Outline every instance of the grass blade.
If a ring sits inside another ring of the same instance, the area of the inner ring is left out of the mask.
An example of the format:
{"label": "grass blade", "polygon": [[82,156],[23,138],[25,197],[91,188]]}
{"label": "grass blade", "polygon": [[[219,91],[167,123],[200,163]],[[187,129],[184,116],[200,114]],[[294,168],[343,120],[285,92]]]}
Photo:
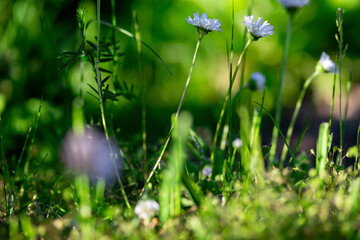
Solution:
{"label": "grass blade", "polygon": [[[174,130],[172,132],[173,144],[170,158],[168,162],[167,168],[163,175],[163,181],[161,185],[159,196],[160,206],[160,219],[163,224],[165,224],[169,218],[181,215],[180,214],[181,206],[181,196],[180,189],[181,179],[184,172],[184,168],[186,153],[185,149],[186,145],[187,138],[192,121],[191,115],[187,113],[183,113],[179,115],[178,121],[173,117],[174,126]],[[189,192],[193,192],[191,186]]]}
{"label": "grass blade", "polygon": [[[289,161],[289,165],[292,161],[293,158],[295,161],[295,158],[292,151],[291,150],[286,140],[286,139],[283,134],[278,125],[275,121],[273,117],[271,115],[269,111],[264,107],[261,108],[265,111],[265,112],[270,118],[279,132],[279,133],[283,140],[291,156],[291,159]],[[262,106],[259,103],[255,102],[257,105]],[[283,168],[283,166],[279,166],[282,168]]]}
{"label": "grass blade", "polygon": [[328,133],[329,123],[322,123],[320,126],[317,144],[316,161],[316,170],[318,175],[323,179],[325,175],[325,167],[327,158],[328,148],[328,139],[329,137]]}

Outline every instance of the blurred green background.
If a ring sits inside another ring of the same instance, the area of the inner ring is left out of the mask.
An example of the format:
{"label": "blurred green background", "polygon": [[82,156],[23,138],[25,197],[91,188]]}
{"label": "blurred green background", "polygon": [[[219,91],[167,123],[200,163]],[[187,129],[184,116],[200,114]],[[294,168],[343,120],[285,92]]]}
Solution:
{"label": "blurred green background", "polygon": [[[57,58],[63,50],[76,50],[79,45],[79,35],[76,19],[76,8],[85,6],[88,11],[87,20],[96,19],[96,1],[48,0],[0,0],[0,108],[6,157],[13,164],[19,155],[29,128],[43,96],[43,106],[35,145],[31,153],[34,158],[43,158],[50,153],[46,160],[49,164],[58,163],[58,149],[65,133],[71,126],[71,102],[78,94],[80,86],[80,67],[79,62],[70,65],[60,72],[56,71],[65,62]],[[117,25],[134,33],[133,9],[137,12],[142,38],[164,58],[173,73],[173,78],[158,59],[148,50],[144,48],[144,65],[147,88],[147,125],[150,145],[155,148],[157,142],[166,136],[170,126],[170,114],[176,111],[189,70],[197,38],[195,27],[186,23],[185,18],[198,11],[207,13],[210,18],[221,20],[223,32],[211,33],[203,39],[189,88],[185,97],[183,110],[189,110],[194,116],[195,126],[207,136],[212,136],[228,87],[229,77],[228,51],[231,37],[231,1],[207,0],[124,0],[116,2]],[[351,139],[352,120],[356,125],[359,119],[358,80],[360,73],[360,49],[359,32],[360,0],[313,0],[310,5],[300,11],[294,23],[285,82],[284,107],[284,117],[282,128],[286,128],[302,84],[313,71],[322,51],[326,51],[334,61],[337,53],[335,14],[338,7],[345,9],[344,26],[345,42],[349,44],[348,52],[343,65],[343,75],[345,82],[352,70],[353,86],[350,98],[348,133],[349,145],[354,145]],[[252,44],[248,52],[244,76],[246,82],[253,71],[261,72],[267,77],[266,107],[273,111],[277,95],[287,19],[285,11],[276,0],[254,0],[253,14],[270,22],[274,27],[275,34]],[[106,103],[109,122],[121,144],[141,148],[141,99],[129,101],[119,97],[119,102]],[[333,75],[322,75],[313,82],[300,116],[299,127],[308,116],[311,124],[308,141],[303,144],[304,149],[313,147],[319,122],[327,120],[329,115]],[[119,79],[135,86],[135,92],[139,96],[141,88],[135,40],[118,33],[117,38],[124,54],[118,69]],[[248,1],[235,1],[235,38],[234,45],[236,62],[243,45],[244,25],[242,21],[247,12]],[[97,123],[99,119],[99,104],[85,93],[85,113],[88,123]],[[101,19],[111,22],[110,0],[103,0],[101,4]],[[90,89],[85,83],[93,83],[93,73],[89,65],[85,65],[85,82],[82,87],[85,91]],[[267,118],[263,130],[264,144],[268,144],[272,126]],[[95,42],[96,28],[94,23],[88,28],[88,39]],[[261,101],[261,92],[252,96],[252,101]],[[102,34],[111,34],[111,30],[102,25]],[[233,91],[238,90],[239,82],[238,78]],[[335,112],[335,120],[340,117]]]}

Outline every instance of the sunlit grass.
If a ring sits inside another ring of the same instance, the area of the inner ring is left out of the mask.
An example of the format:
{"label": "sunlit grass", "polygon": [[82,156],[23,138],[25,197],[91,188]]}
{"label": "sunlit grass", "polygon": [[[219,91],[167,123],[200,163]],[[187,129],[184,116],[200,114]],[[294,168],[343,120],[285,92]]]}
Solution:
{"label": "sunlit grass", "polygon": [[[359,159],[360,125],[358,119],[349,114],[354,99],[351,94],[357,83],[356,53],[351,47],[357,43],[352,39],[346,12],[331,7],[337,1],[314,2],[294,13],[292,9],[285,10],[278,1],[229,1],[225,4],[220,1],[155,2],[143,1],[124,3],[112,0],[83,1],[77,9],[72,5],[56,6],[17,0],[3,2],[0,6],[7,6],[13,14],[0,15],[0,25],[7,25],[0,32],[5,34],[0,44],[0,60],[5,63],[0,67],[0,237],[7,239],[359,239],[360,204]],[[256,30],[243,17],[250,13],[268,20],[276,32]],[[270,141],[273,127],[279,134],[279,146],[283,145],[282,155]],[[203,15],[203,21],[184,19],[198,10],[209,14],[209,19]],[[337,62],[317,60],[323,50],[337,57]],[[350,20],[359,6],[349,1],[348,5]],[[322,112],[319,121],[312,118],[320,107]],[[309,137],[314,145],[303,148]],[[286,10],[290,20],[286,31]]]}

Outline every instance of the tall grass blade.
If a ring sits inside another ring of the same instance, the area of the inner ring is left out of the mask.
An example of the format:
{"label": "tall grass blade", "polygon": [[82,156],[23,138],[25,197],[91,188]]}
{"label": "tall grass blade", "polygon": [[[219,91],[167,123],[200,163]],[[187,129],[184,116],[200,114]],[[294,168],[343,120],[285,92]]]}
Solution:
{"label": "tall grass blade", "polygon": [[261,185],[265,182],[263,182],[264,170],[264,161],[262,153],[261,138],[260,130],[261,122],[261,116],[260,118],[261,113],[259,109],[255,109],[254,112],[252,120],[252,124],[250,132],[250,141],[251,145],[250,150],[250,172],[251,176],[255,178],[255,183]]}
{"label": "tall grass blade", "polygon": [[338,32],[335,36],[336,40],[337,40],[339,49],[338,60],[338,64],[339,84],[339,112],[340,118],[339,122],[340,126],[340,144],[339,159],[343,158],[342,157],[343,139],[343,125],[342,106],[342,102],[341,104],[342,96],[342,63],[344,58],[346,54],[346,52],[348,45],[344,46],[343,35],[343,19],[344,13],[345,11],[339,8],[338,7],[336,14],[336,24]]}
{"label": "tall grass blade", "polygon": [[276,108],[276,115],[275,119],[276,123],[279,126],[274,125],[272,135],[271,147],[270,152],[270,162],[274,162],[275,157],[277,148],[277,144],[278,134],[279,134],[278,129],[280,125],[282,108],[282,102],[284,87],[284,81],[287,62],[288,52],[289,47],[293,20],[294,20],[294,15],[289,13],[288,16],[288,23],[287,27],[285,43],[284,47],[283,58],[281,69],[280,81],[279,90]]}
{"label": "tall grass blade", "polygon": [[[330,114],[329,121],[329,125],[328,134],[330,135],[332,125],[333,113],[335,99],[336,85],[336,78],[337,74],[334,74],[333,81],[332,93],[331,104]],[[337,64],[335,70],[337,71]]]}
{"label": "tall grass blade", "polygon": [[359,166],[358,160],[360,148],[359,149],[360,145],[359,146],[360,142],[360,124],[359,122],[357,133],[357,144],[356,142],[357,149],[355,158],[354,169],[355,170],[357,169],[358,170],[360,169]]}
{"label": "tall grass blade", "polygon": [[145,165],[144,172],[144,177],[146,180],[148,175],[147,171],[147,167],[148,163],[147,158],[147,143],[146,122],[146,82],[144,77],[144,73],[143,56],[141,40],[141,36],[139,28],[137,16],[135,11],[134,10],[133,14],[135,29],[135,33],[137,45],[139,68],[140,76],[142,84],[141,94],[142,96],[142,145],[143,153],[144,167]]}
{"label": "tall grass blade", "polygon": [[[286,139],[289,144],[290,144],[291,139],[294,128],[299,112],[301,108],[304,96],[312,81],[319,73],[318,71],[315,71],[305,82],[303,86],[296,104],[287,132]],[[284,162],[287,154],[287,147],[286,149],[283,145],[283,148],[281,156],[281,162]]]}
{"label": "tall grass blade", "polygon": [[[291,156],[290,161],[289,159],[289,164],[291,163],[293,159],[295,160],[294,154],[293,153],[290,148],[289,144],[287,143],[286,139],[283,134],[280,128],[273,118],[268,110],[264,107],[262,108],[265,112],[270,118],[274,124],[283,140]],[[260,106],[262,106],[258,103],[255,103]],[[281,165],[280,168],[283,168],[283,165]],[[273,147],[272,145],[271,147]]]}
{"label": "tall grass blade", "polygon": [[352,72],[349,73],[349,78],[346,85],[346,101],[344,117],[344,132],[346,132],[347,124],[348,111],[350,96],[350,92],[352,84]]}
{"label": "tall grass blade", "polygon": [[[106,139],[111,150],[111,152],[113,152],[109,137],[106,120],[105,117],[105,111],[103,99],[102,94],[102,89],[100,71],[99,63],[100,57],[100,37],[101,29],[100,6],[101,0],[97,0],[97,44],[96,53],[95,70],[98,89],[99,100],[101,115],[103,128],[105,133]],[[129,202],[123,185],[120,176],[119,172],[116,167],[115,159],[112,157],[114,166],[116,170],[117,179],[121,189],[122,194],[124,198],[126,205],[129,210],[131,209],[130,203]],[[115,154],[110,154],[113,156]]]}
{"label": "tall grass blade", "polygon": [[228,141],[229,142],[228,149],[228,155],[227,160],[228,164],[231,160],[232,152],[232,133],[233,135],[232,128],[232,97],[231,90],[233,83],[235,79],[232,79],[233,63],[233,58],[234,52],[233,50],[234,46],[233,41],[234,43],[234,0],[232,2],[232,24],[231,41],[230,58],[230,62],[229,81],[229,89],[228,93],[229,97],[228,112],[228,124],[229,128]]}
{"label": "tall grass blade", "polygon": [[186,142],[190,127],[192,123],[192,118],[190,114],[186,113],[181,113],[177,122],[173,117],[174,126],[174,130],[172,132],[173,144],[169,161],[168,160],[167,168],[163,174],[163,181],[161,185],[159,196],[160,204],[160,219],[163,224],[165,224],[169,218],[181,215],[180,214],[181,208],[181,195],[180,190],[181,180],[183,173],[186,154]]}
{"label": "tall grass blade", "polygon": [[293,153],[296,154],[306,133],[309,127],[309,124],[307,118],[305,122],[305,123],[302,128],[301,133],[300,135],[294,151]]}
{"label": "tall grass blade", "polygon": [[[24,166],[21,170],[21,174],[25,173],[26,178],[28,177],[29,169],[29,163],[30,153],[33,145],[35,141],[36,133],[36,131],[38,127],[38,123],[40,118],[43,99],[43,96],[40,101],[40,103],[38,111],[34,117],[34,121],[27,134],[24,145],[23,146],[22,151],[17,164],[15,172],[15,180],[16,178],[20,172],[20,165],[22,161],[23,157],[25,160]],[[27,144],[29,140],[31,142],[30,143],[27,149]],[[26,155],[26,156],[23,155],[27,154]]]}
{"label": "tall grass blade", "polygon": [[5,159],[4,145],[3,138],[3,134],[2,119],[0,114],[0,146],[2,162],[3,183],[4,198],[5,206],[6,216],[9,216],[9,208],[7,198],[7,183],[12,187],[12,182],[10,178],[10,175],[9,168]]}
{"label": "tall grass blade", "polygon": [[328,140],[329,136],[328,133],[329,123],[322,123],[319,129],[319,133],[317,142],[316,161],[316,170],[318,175],[322,180],[325,176],[326,171],[325,168],[328,155]]}

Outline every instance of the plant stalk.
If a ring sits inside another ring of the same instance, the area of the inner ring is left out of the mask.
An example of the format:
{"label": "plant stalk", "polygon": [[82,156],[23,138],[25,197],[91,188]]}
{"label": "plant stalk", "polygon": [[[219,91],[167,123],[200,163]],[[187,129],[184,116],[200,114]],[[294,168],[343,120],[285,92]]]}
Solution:
{"label": "plant stalk", "polygon": [[[289,127],[287,131],[286,140],[289,145],[290,145],[290,142],[292,135],[295,123],[297,118],[306,92],[312,81],[315,77],[319,75],[319,71],[315,71],[305,82],[302,88],[301,92],[297,101],[295,109],[293,113]],[[285,143],[282,150],[280,165],[281,170],[282,169],[284,165],[286,157],[288,150],[285,146]]]}
{"label": "plant stalk", "polygon": [[167,137],[160,154],[152,170],[149,175],[141,192],[139,198],[142,196],[146,188],[152,177],[159,165],[165,152],[171,137],[171,134],[177,121],[181,108],[185,95],[187,89],[190,82],[192,73],[197,55],[198,50],[203,36],[202,34],[199,34],[195,50],[193,57],[192,63],[188,77],[179,104],[177,110],[175,114],[174,119]]}
{"label": "plant stalk", "polygon": [[100,6],[101,0],[97,0],[97,42],[96,63],[96,74],[98,89],[99,99],[101,114],[102,122],[105,134],[106,139],[110,148],[113,162],[115,169],[118,181],[120,185],[123,196],[128,209],[132,209],[126,195],[118,170],[116,165],[115,160],[113,157],[113,149],[112,149],[107,128],[105,116],[104,105],[102,96],[102,92],[100,76],[99,68],[100,56],[100,22]]}
{"label": "plant stalk", "polygon": [[[278,98],[276,108],[276,115],[275,120],[279,127],[280,126],[281,114],[282,106],[282,102],[284,87],[284,82],[286,67],[288,54],[288,50],[290,42],[291,32],[293,20],[293,14],[289,13],[289,15],[286,36],[284,49],[282,67],[281,65],[280,85]],[[279,134],[278,130],[276,126],[273,127],[271,146],[269,159],[273,164],[274,162],[276,153],[277,145],[278,134]]]}
{"label": "plant stalk", "polygon": [[220,114],[219,121],[218,121],[215,133],[213,144],[211,155],[211,160],[214,161],[215,151],[219,135],[221,125],[222,125],[223,118],[225,111],[225,110],[230,99],[230,93],[233,85],[234,79],[235,79],[237,74],[243,58],[247,49],[251,44],[254,41],[250,37],[242,52],[239,58],[237,65],[233,74],[231,80],[228,92]]}

